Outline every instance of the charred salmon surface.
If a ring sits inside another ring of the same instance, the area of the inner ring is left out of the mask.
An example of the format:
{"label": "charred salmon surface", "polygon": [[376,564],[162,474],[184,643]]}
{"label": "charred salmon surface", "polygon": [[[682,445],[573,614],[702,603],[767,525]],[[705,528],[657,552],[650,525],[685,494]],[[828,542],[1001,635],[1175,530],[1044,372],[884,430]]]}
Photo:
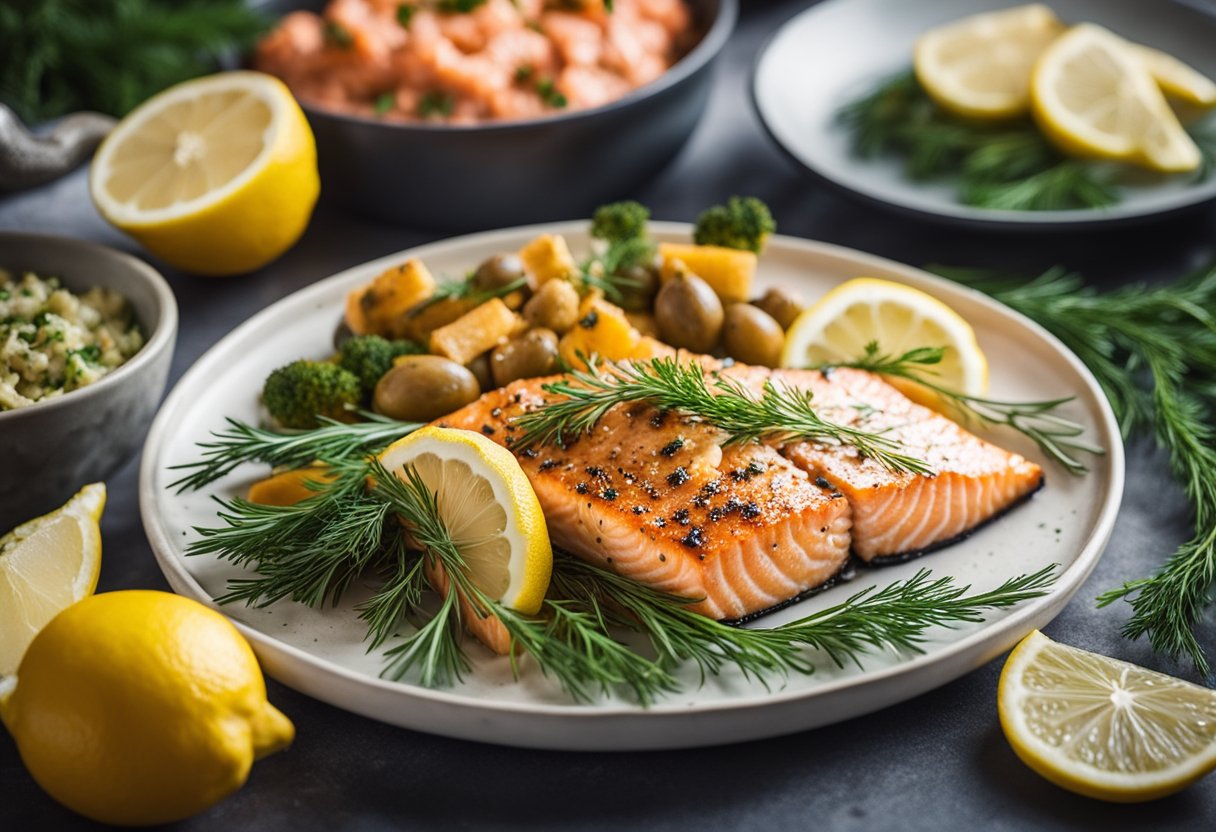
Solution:
{"label": "charred salmon surface", "polygon": [[761,444],[729,444],[723,431],[693,418],[640,403],[616,405],[589,432],[561,446],[522,446],[514,418],[555,398],[541,387],[554,378],[522,380],[488,394],[436,424],[478,431],[510,449],[518,458],[542,505],[554,544],[629,578],[668,593],[701,600],[691,608],[715,619],[738,619],[771,609],[826,583],[843,570],[851,552],[867,562],[907,558],[949,544],[1009,509],[1041,487],[1044,475],[1039,465],[978,438],[947,418],[912,401],[874,374],[856,370],[771,370],[688,356],[709,372],[736,378],[758,394],[766,381],[813,391],[816,410],[826,419],[884,435],[930,466],[932,474],[892,471],[850,447],[800,441],[777,447]]}
{"label": "charred salmon surface", "polygon": [[479,431],[515,452],[541,503],[555,544],[595,563],[664,592],[701,600],[691,608],[716,619],[736,619],[768,609],[823,584],[839,572],[849,557],[851,510],[844,496],[816,485],[809,475],[772,448],[758,444],[722,447],[726,437],[714,427],[642,404],[616,406],[590,432],[562,448],[550,445],[522,448],[512,447],[513,417],[544,404],[543,378],[513,383],[438,421],[440,425]]}

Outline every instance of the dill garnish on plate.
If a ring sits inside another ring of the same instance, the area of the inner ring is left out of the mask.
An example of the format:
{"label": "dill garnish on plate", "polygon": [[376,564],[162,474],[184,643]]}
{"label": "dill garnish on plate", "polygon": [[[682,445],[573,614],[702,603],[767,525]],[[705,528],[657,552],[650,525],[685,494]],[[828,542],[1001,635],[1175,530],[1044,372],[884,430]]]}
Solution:
{"label": "dill garnish on plate", "polygon": [[[1094,162],[1068,157],[1055,148],[1028,117],[991,123],[965,120],[946,113],[925,92],[910,69],[883,80],[865,95],[845,105],[837,113],[837,122],[849,132],[853,150],[861,159],[901,158],[906,176],[913,181],[956,181],[959,200],[965,204],[993,210],[1041,211],[1105,208],[1119,203],[1122,197],[1118,184],[1121,166],[1107,162]],[[1204,157],[1199,169],[1190,175],[1192,183],[1207,181],[1216,165],[1216,129],[1206,122],[1192,125],[1189,131]]]}
{"label": "dill garnish on plate", "polygon": [[1205,651],[1194,633],[1212,604],[1216,575],[1216,369],[1216,267],[1207,267],[1172,284],[1157,286],[1133,285],[1102,293],[1086,285],[1080,276],[1055,267],[1032,280],[1002,277],[989,272],[936,267],[935,271],[982,291],[1039,323],[1063,341],[1091,370],[1107,395],[1125,437],[1150,436],[1168,453],[1173,473],[1184,489],[1194,511],[1194,536],[1176,550],[1153,575],[1128,582],[1099,596],[1101,606],[1123,599],[1131,605],[1133,614],[1122,630],[1128,638],[1147,637],[1154,649],[1172,658],[1189,657],[1204,676],[1211,668]]}
{"label": "dill garnish on plate", "polygon": [[[913,577],[857,592],[842,602],[771,630],[733,627],[689,610],[695,600],[671,596],[560,552],[555,553],[553,583],[538,615],[523,615],[492,599],[467,577],[462,553],[440,517],[435,497],[411,468],[391,473],[351,445],[343,455],[320,460],[334,476],[312,484],[316,495],[292,506],[262,506],[241,498],[220,501],[220,527],[197,530],[201,536],[188,546],[188,555],[210,554],[253,570],[255,576],[232,581],[219,603],[241,602],[260,606],[288,598],[315,608],[338,602],[357,576],[376,580],[376,592],[359,606],[371,650],[400,634],[386,654],[385,678],[412,678],[427,686],[451,685],[471,670],[456,593],[481,614],[497,618],[510,636],[512,664],[518,674],[525,656],[577,701],[589,701],[606,692],[625,691],[644,706],[682,687],[673,672],[689,661],[699,667],[701,679],[733,669],[764,684],[792,673],[812,674],[818,661],[860,664],[866,654],[888,650],[909,654],[921,653],[930,628],[983,621],[985,611],[1006,608],[1047,593],[1056,579],[1056,565],[1007,580],[991,591],[972,593],[953,579],[920,570]],[[439,563],[455,589],[428,603],[437,594],[426,576]],[[630,632],[644,639],[650,650],[642,653],[625,643]],[[334,447],[332,431],[319,440],[318,447]]]}

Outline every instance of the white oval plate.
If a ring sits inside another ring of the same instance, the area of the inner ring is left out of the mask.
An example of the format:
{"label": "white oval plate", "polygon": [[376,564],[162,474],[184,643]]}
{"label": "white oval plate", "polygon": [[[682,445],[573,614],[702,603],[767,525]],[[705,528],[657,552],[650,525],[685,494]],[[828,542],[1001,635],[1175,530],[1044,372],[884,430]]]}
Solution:
{"label": "white oval plate", "polygon": [[[1110,535],[1123,487],[1123,452],[1114,418],[1093,378],[1070,352],[1040,328],[979,294],[903,265],[837,247],[777,236],[761,261],[763,285],[795,287],[809,299],[856,275],[887,277],[929,290],[971,320],[992,363],[993,396],[1017,398],[1077,397],[1067,409],[1108,452],[1085,478],[1073,477],[1042,459],[1036,448],[1016,435],[1000,434],[995,440],[1045,465],[1048,485],[1039,496],[959,544],[909,564],[861,572],[855,581],[762,619],[757,626],[769,626],[839,602],[864,587],[908,577],[923,566],[986,591],[1010,577],[1056,563],[1063,567],[1052,593],[1005,612],[993,612],[985,623],[930,631],[925,655],[875,654],[860,667],[835,668],[825,658],[816,674],[775,681],[771,691],[733,675],[712,679],[700,688],[690,670],[686,691],[645,710],[624,699],[607,698],[590,705],[574,704],[526,662],[519,682],[512,679],[508,661],[470,643],[475,668],[459,686],[441,691],[380,679],[381,656],[365,652],[364,628],[351,609],[369,590],[357,585],[339,607],[316,610],[286,601],[259,610],[232,604],[223,608],[252,643],[267,673],[292,687],[342,708],[409,728],[468,739],[532,747],[593,750],[667,748],[716,744],[778,735],[849,718],[913,697],[982,665],[1055,616],[1093,568]],[[223,425],[224,416],[257,422],[257,393],[269,371],[299,357],[325,357],[347,291],[409,256],[421,257],[438,274],[459,275],[489,255],[517,248],[541,230],[564,234],[577,252],[587,248],[586,221],[482,233],[425,246],[361,265],[298,292],[260,312],[209,350],[180,381],[161,409],[148,438],[141,468],[140,497],[144,526],[161,568],[175,591],[209,605],[242,570],[208,556],[184,557],[194,526],[216,526],[214,495],[236,495],[266,471],[249,465],[200,493],[177,495],[167,487],[176,475],[167,466],[197,459],[195,444]],[[654,223],[659,239],[687,240],[691,229],[684,224]]]}
{"label": "white oval plate", "polygon": [[[1187,175],[1160,177],[1146,172],[1141,180],[1122,188],[1123,200],[1110,208],[1061,211],[1014,211],[979,208],[961,203],[951,181],[913,182],[904,175],[900,158],[858,159],[851,151],[849,134],[834,119],[839,107],[866,93],[879,80],[911,67],[913,43],[927,29],[975,13],[1018,5],[1017,0],[935,0],[926,3],[903,0],[828,0],[792,18],[773,37],[757,59],[752,86],[753,103],[771,138],[799,165],[822,181],[882,206],[917,215],[972,225],[1027,229],[1102,224],[1139,220],[1192,207],[1216,198],[1216,175],[1197,185]],[[1216,79],[1216,19],[1175,2],[1146,3],[1141,0],[1052,0],[1049,4],[1065,22],[1093,21],[1133,40],[1171,52],[1208,76]]]}

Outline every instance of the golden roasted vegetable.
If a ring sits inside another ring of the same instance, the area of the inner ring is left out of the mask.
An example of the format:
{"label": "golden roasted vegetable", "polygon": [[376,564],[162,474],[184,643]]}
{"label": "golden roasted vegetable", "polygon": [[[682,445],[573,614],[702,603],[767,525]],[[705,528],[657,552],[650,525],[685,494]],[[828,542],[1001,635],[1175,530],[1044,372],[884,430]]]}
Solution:
{"label": "golden roasted vegetable", "polygon": [[586,366],[585,361],[578,356],[589,357],[594,356],[604,360],[619,360],[646,356],[642,348],[642,336],[628,320],[624,311],[599,297],[591,296],[583,301],[579,311],[579,321],[560,340],[558,351],[561,358],[572,367],[581,368]]}
{"label": "golden roasted vegetable", "polygon": [[475,307],[476,303],[466,298],[452,298],[448,297],[416,306],[399,318],[392,333],[392,337],[410,340],[423,344],[427,344],[433,331],[455,321]]}
{"label": "golden roasted vegetable", "polygon": [[395,337],[400,326],[399,321],[409,310],[430,297],[435,291],[436,281],[428,269],[420,260],[412,259],[402,264],[389,268],[375,278],[371,283],[352,291],[347,297],[346,314],[346,323],[355,334],[377,334]]}
{"label": "golden roasted vegetable", "polygon": [[668,243],[660,243],[659,250],[661,261],[661,281],[666,282],[682,271],[691,272],[709,284],[724,304],[746,301],[751,295],[752,285],[758,262],[757,255],[752,252],[716,246]]}
{"label": "golden roasted vegetable", "polygon": [[[280,507],[293,505],[318,494],[318,488],[336,477],[322,464],[315,464],[306,468],[287,470],[254,483],[249,489],[247,499],[252,503]],[[311,489],[307,484],[311,482],[318,486]]]}
{"label": "golden roasted vegetable", "polygon": [[434,330],[430,335],[429,348],[431,353],[446,357],[460,364],[466,364],[479,355],[492,348],[522,327],[522,320],[497,297],[483,303],[451,323]]}
{"label": "golden roasted vegetable", "polygon": [[564,238],[559,235],[542,234],[523,247],[519,252],[525,271],[536,279],[539,285],[555,279],[570,279],[578,273],[578,266]]}

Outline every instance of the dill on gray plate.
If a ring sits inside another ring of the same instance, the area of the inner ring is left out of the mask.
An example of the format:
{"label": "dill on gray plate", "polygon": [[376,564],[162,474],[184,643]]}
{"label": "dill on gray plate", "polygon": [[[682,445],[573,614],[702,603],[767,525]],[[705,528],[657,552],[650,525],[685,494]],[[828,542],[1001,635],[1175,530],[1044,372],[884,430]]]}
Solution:
{"label": "dill on gray plate", "polygon": [[[902,159],[906,175],[913,180],[956,178],[961,202],[986,209],[1031,211],[1105,208],[1119,202],[1122,196],[1115,183],[1116,166],[1067,157],[1051,144],[1029,118],[989,123],[964,120],[946,113],[924,91],[910,69],[883,80],[863,96],[845,105],[837,113],[837,122],[849,131],[854,152],[864,160],[893,155]],[[1194,178],[1197,183],[1206,180],[1216,164],[1216,128],[1197,124],[1189,129],[1204,159]]]}
{"label": "dill on gray plate", "polygon": [[1105,453],[1104,449],[1083,439],[1084,427],[1055,413],[1062,406],[1072,401],[1074,397],[1026,402],[1002,401],[967,395],[944,386],[934,380],[933,366],[940,363],[944,355],[944,347],[919,347],[898,355],[884,354],[876,341],[865,346],[864,354],[851,361],[836,363],[822,367],[849,367],[911,380],[933,391],[966,421],[977,421],[988,426],[1007,426],[1033,440],[1043,452],[1074,474],[1082,474],[1088,471],[1087,466],[1076,456],[1080,453],[1100,455]]}
{"label": "dill on gray plate", "polygon": [[1091,369],[1108,397],[1125,437],[1148,434],[1168,453],[1173,472],[1182,485],[1194,511],[1195,536],[1178,548],[1153,575],[1128,582],[1099,596],[1101,606],[1126,599],[1133,611],[1122,632],[1131,639],[1147,636],[1154,649],[1173,658],[1188,656],[1201,674],[1208,674],[1209,662],[1194,632],[1211,604],[1216,577],[1216,269],[1211,266],[1166,286],[1131,285],[1103,293],[1085,285],[1079,276],[1057,267],[1032,280],[1004,278],[986,271],[934,268],[940,273],[985,292],[1045,327],[1063,342]]}
{"label": "dill on gray plate", "polygon": [[[479,615],[496,617],[511,638],[510,662],[517,673],[525,656],[578,701],[588,701],[605,692],[623,690],[644,706],[681,688],[673,670],[689,661],[700,667],[702,681],[731,667],[756,680],[815,671],[815,649],[840,666],[878,649],[918,653],[930,627],[980,621],[985,610],[1004,608],[1046,593],[1054,581],[1055,566],[1011,579],[992,591],[974,594],[947,577],[933,579],[925,569],[910,579],[856,593],[843,602],[771,630],[734,627],[697,614],[688,607],[697,600],[671,597],[558,551],[550,591],[537,615],[523,615],[488,597],[469,577],[459,546],[445,527],[434,495],[411,467],[394,474],[355,453],[343,459],[323,459],[333,476],[316,484],[317,495],[290,507],[261,506],[242,499],[220,500],[221,527],[196,530],[200,536],[188,546],[188,555],[210,554],[252,570],[256,576],[234,580],[220,602],[264,605],[287,598],[314,607],[336,603],[356,578],[378,581],[376,591],[357,608],[368,628],[369,651],[389,644],[383,676],[398,680],[412,673],[422,685],[439,686],[456,682],[472,667],[464,644],[461,598]],[[441,571],[450,581],[437,606],[423,601],[436,593],[427,574]],[[621,639],[630,630],[646,638],[653,657],[628,647]]]}
{"label": "dill on gray plate", "polygon": [[814,410],[811,392],[766,381],[758,398],[739,381],[668,356],[643,361],[623,362],[569,373],[568,378],[543,385],[545,392],[560,397],[514,419],[521,432],[517,446],[570,443],[589,430],[614,406],[629,402],[645,402],[661,410],[676,410],[719,428],[728,435],[727,443],[809,441],[850,446],[891,470],[926,474],[932,471],[923,461],[899,452],[900,444],[884,435],[826,421]]}

